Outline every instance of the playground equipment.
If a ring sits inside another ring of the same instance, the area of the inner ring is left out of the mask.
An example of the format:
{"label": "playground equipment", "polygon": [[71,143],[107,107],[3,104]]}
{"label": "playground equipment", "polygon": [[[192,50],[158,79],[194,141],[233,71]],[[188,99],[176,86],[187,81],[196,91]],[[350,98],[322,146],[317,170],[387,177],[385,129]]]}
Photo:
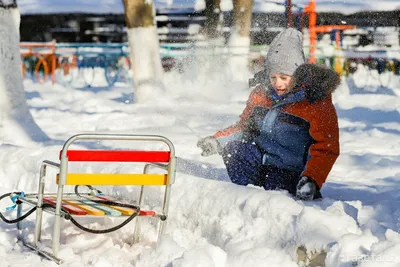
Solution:
{"label": "playground equipment", "polygon": [[[79,134],[69,138],[64,144],[60,154],[60,162],[54,162],[46,160],[41,163],[38,194],[26,194],[19,192],[4,194],[0,199],[10,196],[12,200],[17,206],[17,219],[8,220],[0,212],[0,216],[6,223],[17,223],[17,227],[21,231],[21,221],[36,210],[36,218],[33,244],[23,240],[24,245],[36,251],[41,255],[59,264],[64,261],[58,257],[60,247],[61,219],[69,220],[81,230],[96,234],[102,234],[114,231],[119,229],[135,218],[136,222],[133,241],[138,242],[140,238],[140,222],[139,217],[144,216],[157,218],[159,222],[159,230],[158,239],[165,231],[168,217],[169,201],[171,193],[171,187],[174,182],[176,166],[175,150],[172,142],[163,136],[149,135],[85,134]],[[69,162],[92,162],[113,163],[117,162],[144,163],[143,174],[131,173],[104,174],[88,173],[69,173]],[[164,143],[168,148],[167,152],[163,150],[155,151],[119,150],[110,149],[106,150],[71,150],[69,146],[77,141],[91,141],[103,140],[114,141],[124,141],[124,145],[131,141],[136,144],[145,142],[158,143]],[[100,190],[95,189],[92,185],[107,186],[117,185],[136,186],[141,186],[138,203],[134,205],[120,202],[108,196],[103,195]],[[74,217],[82,217],[101,218],[105,216],[115,217],[122,216],[127,218],[123,223],[110,229],[100,230],[89,229],[77,222]],[[161,186],[165,188],[161,211],[144,211],[140,209],[144,202],[144,188],[148,186]],[[40,243],[42,228],[42,217],[44,211],[55,216],[52,239],[52,253],[45,251]],[[47,167],[52,167],[59,171],[56,177],[58,188],[57,193],[44,193]],[[78,193],[78,187],[84,185],[91,189],[91,193],[87,194]],[[75,185],[75,193],[64,193],[64,186]],[[25,214],[21,216],[23,203],[34,207]],[[149,174],[150,167],[154,167],[163,172],[162,174]]]}
{"label": "playground equipment", "polygon": [[[22,70],[25,78],[30,72],[30,77],[40,83],[44,83],[51,74],[53,84],[57,82],[64,84],[66,83],[75,88],[91,87],[96,79],[106,82],[105,86],[109,87],[118,82],[133,85],[128,43],[118,43],[107,44],[99,43],[35,43],[23,42],[21,46]],[[229,49],[223,46],[212,49],[207,46],[184,43],[185,44],[160,44],[160,51],[161,61],[164,71],[167,72],[177,68],[180,73],[185,63],[191,62],[191,67],[196,68],[196,62],[192,58],[197,57],[206,60],[219,56],[226,58],[231,56]],[[259,57],[266,49],[261,46],[259,47],[252,47],[249,55],[249,62]],[[217,49],[219,53],[214,52]]]}
{"label": "playground equipment", "polygon": [[[24,78],[28,69],[34,72],[36,79],[39,83],[44,83],[47,77],[51,72],[51,78],[53,85],[55,82],[55,76],[53,71],[56,67],[55,45],[55,41],[48,43],[20,43],[22,66],[22,71]],[[32,66],[28,66],[28,64],[32,64]]]}
{"label": "playground equipment", "polygon": [[[30,73],[30,77],[40,83],[44,83],[50,75],[52,83],[60,82],[67,83],[74,87],[90,87],[95,79],[94,75],[102,75],[108,86],[112,86],[116,82],[132,83],[131,65],[129,55],[129,49],[128,44],[124,43],[103,44],[101,43],[57,43],[54,41],[49,43],[27,42],[20,43],[20,50],[22,62],[22,69],[23,77]],[[186,44],[160,44],[160,53],[162,61],[162,65],[165,71],[170,71],[175,64],[177,59],[187,55],[187,51],[191,50],[191,46]]]}
{"label": "playground equipment", "polygon": [[330,25],[316,26],[317,22],[316,0],[310,0],[309,5],[304,8],[304,12],[308,14],[309,18],[309,26],[310,44],[310,48],[309,52],[310,52],[309,63],[315,63],[317,62],[315,54],[316,50],[317,38],[317,33],[325,33],[330,32],[334,30],[336,31],[336,48],[339,49],[340,43],[340,31],[357,28],[356,26],[346,25]]}

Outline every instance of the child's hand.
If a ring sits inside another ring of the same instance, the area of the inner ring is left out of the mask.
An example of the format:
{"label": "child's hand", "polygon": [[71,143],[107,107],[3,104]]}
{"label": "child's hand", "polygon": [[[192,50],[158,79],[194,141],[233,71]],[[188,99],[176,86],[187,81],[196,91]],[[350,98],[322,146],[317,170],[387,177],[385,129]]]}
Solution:
{"label": "child's hand", "polygon": [[303,176],[298,183],[296,189],[296,197],[302,200],[313,200],[316,194],[316,190],[317,190],[315,182],[310,178],[305,176]]}
{"label": "child's hand", "polygon": [[217,140],[211,136],[207,136],[209,137],[202,138],[198,141],[197,146],[203,150],[201,154],[203,156],[208,156],[216,154],[220,152],[221,148],[221,147]]}

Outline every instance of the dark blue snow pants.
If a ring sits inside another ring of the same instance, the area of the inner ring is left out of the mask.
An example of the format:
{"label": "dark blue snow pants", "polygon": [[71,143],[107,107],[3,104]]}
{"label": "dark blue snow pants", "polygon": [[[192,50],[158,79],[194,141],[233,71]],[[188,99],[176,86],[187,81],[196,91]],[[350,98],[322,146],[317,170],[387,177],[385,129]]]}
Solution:
{"label": "dark blue snow pants", "polygon": [[231,141],[225,147],[222,156],[228,173],[233,183],[240,185],[246,185],[251,184],[264,187],[265,190],[274,190],[281,189],[289,191],[291,194],[295,194],[297,184],[301,177],[300,178],[301,173],[299,173],[283,169],[270,165],[262,165],[262,159],[263,155],[259,148],[253,142]]}

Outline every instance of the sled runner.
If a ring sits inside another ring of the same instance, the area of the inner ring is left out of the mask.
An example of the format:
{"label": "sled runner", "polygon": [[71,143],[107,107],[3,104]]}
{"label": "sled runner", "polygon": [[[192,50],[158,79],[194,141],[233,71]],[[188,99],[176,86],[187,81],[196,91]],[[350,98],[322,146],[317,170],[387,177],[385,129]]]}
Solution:
{"label": "sled runner", "polygon": [[[158,232],[158,238],[165,232],[166,222],[168,218],[168,210],[171,187],[175,179],[176,162],[174,146],[171,141],[162,136],[150,135],[123,135],[101,134],[78,134],[70,138],[65,142],[60,154],[60,159],[59,163],[46,160],[41,163],[39,179],[39,188],[37,194],[10,193],[0,197],[10,196],[17,207],[17,220],[8,220],[0,213],[1,218],[8,223],[17,223],[17,228],[21,230],[20,222],[36,210],[36,218],[33,244],[22,240],[25,245],[47,258],[60,264],[64,261],[59,258],[60,236],[62,230],[61,219],[69,220],[80,229],[91,233],[102,234],[120,229],[130,221],[136,219],[133,242],[138,242],[140,237],[140,216],[147,216],[159,219]],[[124,141],[126,145],[130,140],[135,144],[146,142],[155,143],[164,143],[168,146],[168,151],[148,151],[126,150],[69,150],[70,145],[77,141],[88,141],[109,140]],[[144,165],[143,173],[125,173],[109,174],[103,173],[99,174],[93,173],[69,173],[69,162],[92,162],[113,163],[117,162],[140,163]],[[103,194],[92,186],[116,186],[114,185],[141,186],[139,197],[136,204],[125,203]],[[143,211],[139,209],[144,203],[144,186],[161,186],[165,187],[161,210],[160,212],[152,211]],[[121,217],[126,217],[126,220],[119,225],[106,230],[95,230],[87,228],[76,221],[75,217],[103,218],[104,216]],[[40,243],[42,227],[42,217],[44,211],[55,216],[52,240],[52,252],[44,251]],[[58,189],[56,193],[44,193],[47,166],[59,170],[56,179]],[[23,203],[35,207],[25,214],[21,215]],[[78,186],[87,186],[92,192],[84,194],[78,192]],[[64,186],[75,186],[75,193],[64,193]],[[150,166],[160,170],[160,174],[149,174]]]}

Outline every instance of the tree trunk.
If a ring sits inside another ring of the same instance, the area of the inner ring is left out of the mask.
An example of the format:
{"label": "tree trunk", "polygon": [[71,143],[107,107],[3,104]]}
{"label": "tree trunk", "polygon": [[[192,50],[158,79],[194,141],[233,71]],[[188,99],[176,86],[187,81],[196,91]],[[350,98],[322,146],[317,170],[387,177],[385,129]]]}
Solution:
{"label": "tree trunk", "polygon": [[253,0],[233,0],[233,18],[234,24],[237,34],[241,37],[250,37],[250,31],[252,15],[253,4]]}
{"label": "tree trunk", "polygon": [[221,36],[218,28],[220,25],[220,14],[221,16],[220,4],[221,0],[205,0],[205,10],[206,20],[203,32],[207,37],[209,39],[215,39]]}
{"label": "tree trunk", "polygon": [[27,106],[24,90],[21,69],[21,62],[19,44],[19,36],[20,14],[18,9],[15,3],[8,5],[0,5],[0,139],[4,142],[16,144],[21,144],[32,141],[38,142],[49,141],[48,137],[37,125],[34,121]]}
{"label": "tree trunk", "polygon": [[231,34],[229,38],[228,44],[231,55],[229,65],[234,78],[238,81],[247,81],[250,75],[248,68],[248,58],[250,46],[250,29],[251,25],[253,4],[253,0],[233,0],[233,27],[231,30]]}
{"label": "tree trunk", "polygon": [[125,17],[127,29],[128,39],[130,47],[130,55],[133,74],[134,86],[135,102],[142,102],[153,99],[155,97],[164,90],[163,79],[163,72],[160,55],[158,35],[154,17],[155,12],[152,1],[140,0],[123,0],[125,9]]}

